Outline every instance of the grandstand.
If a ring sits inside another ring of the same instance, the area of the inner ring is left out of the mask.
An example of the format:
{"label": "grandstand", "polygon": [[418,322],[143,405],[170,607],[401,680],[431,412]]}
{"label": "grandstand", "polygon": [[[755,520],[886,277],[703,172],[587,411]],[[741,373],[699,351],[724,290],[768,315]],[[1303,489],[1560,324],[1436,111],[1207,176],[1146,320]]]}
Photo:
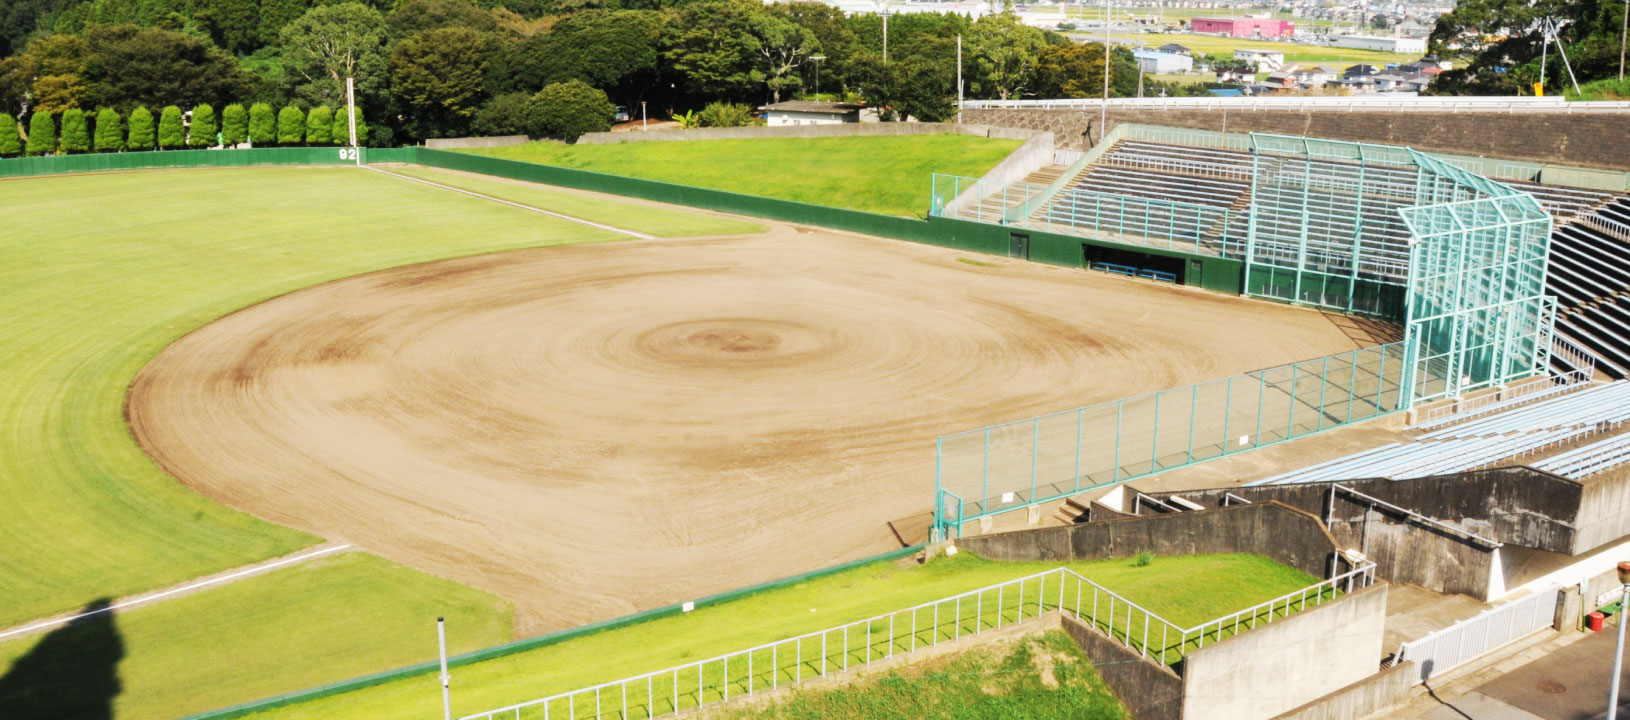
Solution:
{"label": "grandstand", "polygon": [[[1065,170],[1056,165],[1027,179],[1024,191],[1002,193],[1003,203],[984,198],[955,212],[957,217],[988,222],[999,216],[1005,224],[1097,238],[1114,242],[1223,257],[1244,258],[1254,202],[1258,204],[1256,258],[1290,264],[1301,251],[1301,198],[1278,183],[1260,183],[1253,195],[1252,177],[1277,178],[1304,173],[1305,168],[1287,166],[1285,158],[1258,152],[1225,137],[1226,147],[1203,147],[1139,139],[1120,139],[1093,160]],[[1545,292],[1556,299],[1555,333],[1579,346],[1602,376],[1612,379],[1630,378],[1630,195],[1535,182],[1531,180],[1502,180],[1502,184],[1532,197],[1554,219]],[[1416,202],[1418,176],[1414,167],[1335,160],[1315,160],[1326,182],[1366,188],[1357,226],[1375,252],[1361,254],[1360,278],[1401,280],[1407,273],[1410,233],[1397,211]],[[1308,215],[1310,234],[1332,236],[1332,242],[1309,244],[1305,262],[1335,273],[1350,272],[1350,235],[1335,242],[1345,224],[1317,214]],[[1160,261],[1123,253],[1102,253],[1085,264],[1095,269],[1177,282],[1179,278],[1168,265],[1143,269],[1136,260]],[[1559,356],[1551,361],[1559,373],[1578,368]]]}

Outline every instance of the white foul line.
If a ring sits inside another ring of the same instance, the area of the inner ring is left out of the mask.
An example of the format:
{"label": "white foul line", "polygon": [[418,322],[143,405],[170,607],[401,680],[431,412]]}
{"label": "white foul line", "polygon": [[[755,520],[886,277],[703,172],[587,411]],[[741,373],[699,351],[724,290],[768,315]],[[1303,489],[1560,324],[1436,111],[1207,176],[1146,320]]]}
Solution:
{"label": "white foul line", "polygon": [[303,555],[245,569],[220,577],[113,604],[108,607],[59,619],[47,621],[1,633],[0,639],[71,622],[81,618],[108,612],[177,594],[259,573],[279,567],[304,561],[323,555],[350,548],[350,544],[342,544],[334,547],[326,548]]}
{"label": "white foul line", "polygon": [[364,168],[396,177],[480,198],[526,210],[551,216],[569,221],[648,240],[655,239],[655,236],[586,220],[483,194],[410,176],[392,172],[365,164]]}

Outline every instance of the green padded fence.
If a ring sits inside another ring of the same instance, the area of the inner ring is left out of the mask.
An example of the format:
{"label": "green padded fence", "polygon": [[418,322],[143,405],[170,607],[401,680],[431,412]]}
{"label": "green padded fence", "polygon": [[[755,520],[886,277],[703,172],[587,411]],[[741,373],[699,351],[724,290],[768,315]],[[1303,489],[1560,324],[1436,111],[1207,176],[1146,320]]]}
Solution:
{"label": "green padded fence", "polygon": [[375,150],[340,147],[292,147],[219,150],[186,150],[89,154],[20,158],[0,160],[0,177],[26,177],[59,174],[177,168],[240,167],[272,165],[341,165],[356,164],[360,154],[364,162],[371,160],[370,155],[398,153],[401,149]]}
{"label": "green padded fence", "polygon": [[[227,720],[281,707],[312,701],[412,677],[430,674],[439,671],[439,660],[432,660],[400,668],[187,716],[181,720]],[[675,604],[527,639],[448,657],[448,668],[464,666],[556,644],[594,634],[684,613],[682,605]],[[884,562],[909,556],[923,549],[923,544],[910,547],[793,576],[713,595],[694,601],[695,609],[719,605],[764,592],[790,586],[876,562]]]}

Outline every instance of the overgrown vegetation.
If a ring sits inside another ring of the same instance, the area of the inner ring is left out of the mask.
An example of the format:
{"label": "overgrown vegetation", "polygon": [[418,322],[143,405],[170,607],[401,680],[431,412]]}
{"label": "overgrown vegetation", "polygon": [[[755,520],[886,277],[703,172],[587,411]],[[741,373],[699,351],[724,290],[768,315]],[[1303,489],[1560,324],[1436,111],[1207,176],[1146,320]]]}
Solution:
{"label": "overgrown vegetation", "polygon": [[[1461,0],[1452,11],[1440,17],[1429,40],[1431,52],[1458,59],[1463,66],[1443,73],[1432,88],[1433,93],[1488,95],[1533,94],[1532,84],[1543,81],[1546,94],[1576,96],[1556,43],[1546,43],[1544,25],[1557,26],[1556,38],[1564,47],[1574,75],[1582,85],[1617,77],[1622,27],[1627,9],[1624,3],[1612,0]],[[1593,86],[1592,92],[1610,96],[1611,87]]]}
{"label": "overgrown vegetation", "polygon": [[655,142],[568,146],[551,142],[536,142],[520,146],[474,149],[467,152],[492,156],[798,201],[894,215],[921,215],[925,210],[934,172],[979,177],[1017,147],[1020,141],[957,135],[920,135],[811,138],[768,138],[674,142]]}
{"label": "overgrown vegetation", "polygon": [[746,720],[753,717],[769,720],[891,720],[1003,718],[1042,720],[1118,720],[1129,717],[1128,711],[1106,686],[1081,649],[1065,632],[1052,630],[976,647],[949,657],[932,660],[832,689],[795,691],[790,697],[760,706],[716,710],[706,715],[711,720]]}

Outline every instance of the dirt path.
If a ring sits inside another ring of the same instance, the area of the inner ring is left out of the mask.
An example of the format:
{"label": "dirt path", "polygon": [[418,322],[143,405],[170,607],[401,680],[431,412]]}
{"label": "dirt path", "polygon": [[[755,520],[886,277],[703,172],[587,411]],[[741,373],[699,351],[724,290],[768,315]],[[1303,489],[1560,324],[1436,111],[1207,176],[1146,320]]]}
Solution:
{"label": "dirt path", "polygon": [[1318,312],[1016,261],[980,257],[916,245],[776,226],[766,236],[595,244],[494,254],[384,271],[308,289],[235,313],[180,340],[145,368],[131,390],[129,413],[136,438],[167,470],[201,493],[269,519],[350,542],[400,562],[500,594],[516,603],[522,633],[571,626],[826,566],[897,547],[886,521],[924,512],[932,502],[934,436],[1350,349],[1356,343]]}

